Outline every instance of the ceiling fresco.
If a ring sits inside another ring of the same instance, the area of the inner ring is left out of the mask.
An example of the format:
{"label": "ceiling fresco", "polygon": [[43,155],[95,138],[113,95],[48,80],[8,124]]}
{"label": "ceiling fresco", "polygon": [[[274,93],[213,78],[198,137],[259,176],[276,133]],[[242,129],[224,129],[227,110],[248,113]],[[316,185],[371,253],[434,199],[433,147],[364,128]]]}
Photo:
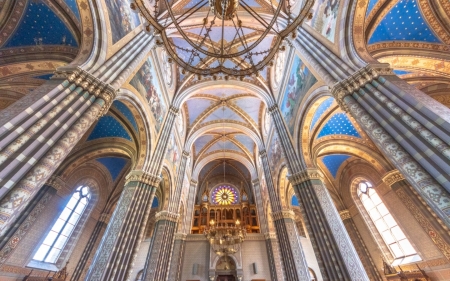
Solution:
{"label": "ceiling fresco", "polygon": [[331,154],[333,155],[328,155],[323,157],[320,159],[327,169],[329,173],[334,177],[332,178],[336,178],[339,169],[343,163],[345,161],[351,157],[350,155],[340,154]]}
{"label": "ceiling fresco", "polygon": [[95,159],[105,166],[108,170],[109,171],[113,181],[115,181],[125,166],[129,161],[128,159],[116,157],[104,157],[100,158]]}
{"label": "ceiling fresco", "polygon": [[101,138],[116,137],[125,139],[131,141],[132,139],[130,135],[121,123],[117,119],[109,115],[107,115],[100,118],[92,131],[87,139],[89,141]]}
{"label": "ceiling fresco", "polygon": [[356,137],[360,138],[360,135],[350,120],[345,113],[336,113],[324,124],[317,136],[319,138],[331,135],[347,135]]}

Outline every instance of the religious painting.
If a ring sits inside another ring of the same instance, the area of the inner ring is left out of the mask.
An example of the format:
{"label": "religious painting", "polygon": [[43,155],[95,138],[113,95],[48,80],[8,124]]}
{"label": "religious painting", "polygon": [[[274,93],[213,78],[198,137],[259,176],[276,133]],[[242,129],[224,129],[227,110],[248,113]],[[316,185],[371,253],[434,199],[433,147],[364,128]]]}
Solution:
{"label": "religious painting", "polygon": [[174,135],[172,135],[169,140],[167,150],[165,157],[165,158],[172,166],[173,176],[176,177],[177,175],[177,166],[180,159],[180,152],[176,141]]}
{"label": "religious painting", "polygon": [[112,40],[113,44],[114,44],[121,39],[131,31],[135,28],[140,25],[140,21],[139,17],[137,13],[133,13],[130,7],[130,0],[105,0],[108,11],[111,28]]}
{"label": "religious painting", "polygon": [[278,135],[274,133],[270,142],[270,147],[268,153],[269,166],[272,174],[273,180],[276,181],[276,178],[279,170],[284,160],[284,155],[280,141]]}
{"label": "religious painting", "polygon": [[316,0],[313,6],[312,11],[313,16],[311,20],[304,21],[309,25],[317,31],[322,35],[332,42],[334,42],[335,32],[340,0]]}
{"label": "religious painting", "polygon": [[297,55],[295,57],[289,78],[286,88],[281,106],[281,110],[285,121],[292,136],[293,135],[296,118],[297,111],[300,105],[303,98],[308,91],[317,81],[317,80],[311,72],[301,60]]}
{"label": "religious painting", "polygon": [[166,111],[166,107],[164,99],[158,83],[157,78],[152,75],[153,69],[149,58],[142,66],[131,80],[130,83],[143,97],[145,97],[149,105],[155,120],[155,128],[158,133],[165,117]]}

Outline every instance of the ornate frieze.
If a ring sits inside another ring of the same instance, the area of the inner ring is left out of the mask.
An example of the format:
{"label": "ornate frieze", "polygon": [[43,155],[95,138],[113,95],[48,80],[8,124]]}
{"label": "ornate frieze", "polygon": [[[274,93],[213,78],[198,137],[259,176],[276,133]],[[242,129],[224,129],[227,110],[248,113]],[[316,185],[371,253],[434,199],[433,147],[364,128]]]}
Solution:
{"label": "ornate frieze", "polygon": [[292,210],[286,209],[282,209],[282,210],[274,212],[272,212],[272,216],[274,221],[276,221],[282,219],[290,219],[294,220],[295,216],[295,214]]}
{"label": "ornate frieze", "polygon": [[167,211],[160,211],[162,212],[158,212],[155,216],[156,221],[163,220],[175,222],[179,222],[178,221],[180,215],[178,214]]}
{"label": "ornate frieze", "polygon": [[352,215],[351,217],[350,211],[346,209],[347,210],[343,210],[339,212],[340,218],[341,216],[342,221],[344,221],[348,219],[351,219]]}
{"label": "ornate frieze", "polygon": [[404,180],[406,178],[399,172],[400,171],[396,169],[394,170],[393,170],[384,175],[382,179],[383,182],[390,187],[397,182]]}
{"label": "ornate frieze", "polygon": [[134,181],[141,182],[150,186],[157,187],[158,187],[161,180],[161,177],[158,175],[154,175],[147,172],[141,171],[132,171],[127,175],[126,180],[126,184],[127,184]]}
{"label": "ornate frieze", "polygon": [[332,94],[342,110],[346,112],[350,112],[348,108],[344,101],[345,96],[350,95],[374,79],[382,75],[395,75],[391,69],[389,64],[369,64],[355,72],[354,74],[347,78],[335,84],[330,90]]}
{"label": "ornate frieze", "polygon": [[183,233],[175,233],[174,236],[174,240],[186,240],[187,236],[187,234]]}
{"label": "ornate frieze", "polygon": [[311,180],[323,180],[324,177],[321,171],[317,169],[307,169],[305,170],[300,172],[289,176],[289,180],[293,186],[300,184],[303,182]]}
{"label": "ornate frieze", "polygon": [[59,191],[60,190],[64,188],[65,188],[66,184],[62,179],[56,176],[51,176],[47,181],[45,184],[50,186]]}
{"label": "ornate frieze", "polygon": [[276,240],[277,238],[276,233],[270,232],[266,233],[264,233],[264,236],[266,240],[269,239],[274,239]]}

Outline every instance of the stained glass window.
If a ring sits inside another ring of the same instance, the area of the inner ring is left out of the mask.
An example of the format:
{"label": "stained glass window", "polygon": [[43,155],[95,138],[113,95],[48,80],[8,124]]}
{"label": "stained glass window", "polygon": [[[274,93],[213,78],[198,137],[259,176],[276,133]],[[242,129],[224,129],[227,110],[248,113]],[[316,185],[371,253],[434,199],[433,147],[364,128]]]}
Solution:
{"label": "stained glass window", "polygon": [[404,264],[414,262],[421,260],[420,258],[411,244],[379,196],[376,191],[369,182],[364,181],[360,183],[357,192],[360,199],[370,218],[386,244],[389,248],[395,259],[392,265]]}
{"label": "stained glass window", "polygon": [[238,194],[234,188],[230,186],[226,185],[222,185],[217,187],[213,190],[213,191],[211,196],[213,204],[222,205],[227,205],[234,204],[238,203]]}
{"label": "stained glass window", "polygon": [[57,220],[54,224],[34,256],[33,260],[51,263],[55,263],[60,255],[69,238],[86,208],[86,207],[91,196],[88,186],[79,186],[76,190]]}

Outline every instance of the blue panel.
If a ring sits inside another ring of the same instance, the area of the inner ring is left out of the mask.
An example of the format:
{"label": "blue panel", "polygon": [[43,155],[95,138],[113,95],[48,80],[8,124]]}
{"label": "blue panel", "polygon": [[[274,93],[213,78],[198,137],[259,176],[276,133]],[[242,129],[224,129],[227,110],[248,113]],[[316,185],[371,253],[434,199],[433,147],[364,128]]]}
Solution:
{"label": "blue panel", "polygon": [[78,19],[80,19],[80,15],[77,4],[77,0],[65,0],[66,3]]}
{"label": "blue panel", "polygon": [[159,202],[157,197],[154,197],[151,208],[155,208],[159,206]]}
{"label": "blue panel", "polygon": [[440,42],[440,41],[433,33],[428,25],[425,21],[420,11],[416,0],[400,0],[392,9],[379,24],[369,40],[369,44],[372,44],[384,41],[403,40],[411,41]]}
{"label": "blue panel", "polygon": [[366,16],[369,15],[370,11],[371,12],[375,5],[379,0],[370,0],[370,1],[368,5],[367,11],[366,12]]}
{"label": "blue panel", "polygon": [[92,131],[87,140],[92,140],[100,138],[111,137],[117,137],[124,138],[131,141],[132,140],[129,134],[118,120],[111,116],[107,115],[99,119],[99,120],[93,131]]}
{"label": "blue panel", "polygon": [[350,156],[349,155],[339,154],[336,154],[332,155],[324,156],[322,159],[323,164],[325,165],[334,178],[335,178],[339,169],[343,162],[347,160]]}
{"label": "blue panel", "polygon": [[51,74],[47,74],[33,77],[34,78],[47,80],[51,80],[49,79],[54,75],[52,72]]}
{"label": "blue panel", "polygon": [[114,182],[128,161],[127,159],[115,157],[103,157],[105,158],[101,158],[95,159],[99,162],[105,166],[109,171]]}
{"label": "blue panel", "polygon": [[4,47],[12,47],[36,45],[35,39],[42,38],[42,45],[56,45],[63,44],[63,38],[65,38],[65,43],[68,45],[77,47],[78,45],[74,37],[70,31],[60,18],[46,5],[42,3],[36,3],[35,1],[31,1],[23,18],[17,30]]}
{"label": "blue panel", "polygon": [[325,111],[329,108],[334,101],[334,98],[330,97],[321,103],[316,110],[312,119],[310,129],[312,129],[316,123],[320,118]]}
{"label": "blue panel", "polygon": [[336,134],[347,135],[357,137],[361,137],[351,122],[348,118],[345,113],[337,113],[333,115],[323,127],[319,133],[317,138],[318,138],[331,135],[338,135]]}
{"label": "blue panel", "polygon": [[413,72],[401,70],[394,70],[394,73],[398,75],[398,76],[412,73]]}
{"label": "blue panel", "polygon": [[113,106],[121,112],[133,126],[137,132],[138,129],[137,124],[133,114],[129,108],[124,104],[121,102],[116,100],[116,101],[113,102]]}
{"label": "blue panel", "polygon": [[293,195],[291,199],[291,205],[294,206],[299,206],[299,203],[297,198],[296,195]]}

